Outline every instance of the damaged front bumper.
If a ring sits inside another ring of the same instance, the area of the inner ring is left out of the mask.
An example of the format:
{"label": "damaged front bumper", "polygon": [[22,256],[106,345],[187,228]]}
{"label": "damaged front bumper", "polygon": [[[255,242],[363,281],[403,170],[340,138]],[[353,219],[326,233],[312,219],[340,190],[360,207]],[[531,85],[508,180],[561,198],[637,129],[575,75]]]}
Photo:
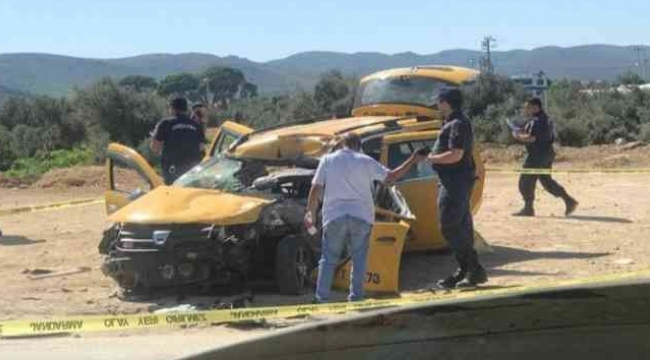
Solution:
{"label": "damaged front bumper", "polygon": [[229,284],[241,277],[237,273],[245,273],[248,256],[241,240],[234,234],[228,234],[225,228],[201,224],[181,225],[149,225],[127,224],[107,230],[99,250],[108,249],[101,268],[104,274],[112,278],[125,290],[147,290],[155,288],[182,286],[196,284],[208,285]]}

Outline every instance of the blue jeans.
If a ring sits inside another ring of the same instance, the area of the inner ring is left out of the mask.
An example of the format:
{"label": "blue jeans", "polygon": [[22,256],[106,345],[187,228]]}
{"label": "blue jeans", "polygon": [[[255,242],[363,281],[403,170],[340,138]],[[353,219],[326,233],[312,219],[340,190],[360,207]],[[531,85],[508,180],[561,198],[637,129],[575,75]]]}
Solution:
{"label": "blue jeans", "polygon": [[364,295],[364,283],[367,261],[368,246],[368,241],[372,227],[372,225],[358,218],[347,215],[329,222],[323,229],[323,234],[316,292],[316,300],[319,302],[324,302],[328,300],[335,270],[339,263],[341,254],[344,246],[347,242],[352,258],[352,264],[350,292],[348,299],[350,301],[358,301],[363,299]]}

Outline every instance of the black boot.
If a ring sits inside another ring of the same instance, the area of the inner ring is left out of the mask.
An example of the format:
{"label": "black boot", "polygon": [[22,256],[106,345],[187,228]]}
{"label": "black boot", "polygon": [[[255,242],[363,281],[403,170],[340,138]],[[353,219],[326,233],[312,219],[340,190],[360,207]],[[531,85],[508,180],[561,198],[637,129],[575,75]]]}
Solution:
{"label": "black boot", "polygon": [[576,209],[579,203],[573,198],[571,196],[567,195],[562,199],[564,200],[566,209],[565,210],[565,216],[568,216],[572,214]]}
{"label": "black boot", "polygon": [[530,217],[535,216],[534,208],[533,205],[534,201],[530,200],[525,200],[525,204],[523,209],[517,212],[512,214],[513,216],[526,217]]}
{"label": "black boot", "polygon": [[485,270],[479,262],[477,253],[473,250],[469,250],[467,257],[467,274],[465,278],[461,281],[456,284],[456,288],[463,288],[474,287],[480,284],[486,283],[488,280],[488,278]]}
{"label": "black boot", "polygon": [[466,254],[455,254],[455,257],[460,267],[451,275],[444,279],[440,279],[436,284],[436,288],[441,289],[451,289],[457,286],[455,285],[465,278],[467,273],[467,258]]}

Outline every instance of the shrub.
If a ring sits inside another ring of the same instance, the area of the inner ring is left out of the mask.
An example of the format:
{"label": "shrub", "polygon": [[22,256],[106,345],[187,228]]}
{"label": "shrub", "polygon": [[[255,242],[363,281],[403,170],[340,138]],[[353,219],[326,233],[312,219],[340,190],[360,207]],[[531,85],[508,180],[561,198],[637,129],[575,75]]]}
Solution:
{"label": "shrub", "polygon": [[637,136],[637,140],[641,141],[650,142],[650,123],[643,123],[645,124],[641,124],[639,133]]}
{"label": "shrub", "polygon": [[36,178],[52,169],[59,168],[64,168],[81,165],[88,165],[93,163],[94,155],[90,149],[84,148],[69,150],[56,150],[49,153],[42,153],[34,157],[16,159],[5,175],[22,179]]}
{"label": "shrub", "polygon": [[558,142],[564,146],[581,147],[587,145],[589,140],[589,129],[586,123],[576,119],[569,119],[561,121],[555,121],[555,128]]}

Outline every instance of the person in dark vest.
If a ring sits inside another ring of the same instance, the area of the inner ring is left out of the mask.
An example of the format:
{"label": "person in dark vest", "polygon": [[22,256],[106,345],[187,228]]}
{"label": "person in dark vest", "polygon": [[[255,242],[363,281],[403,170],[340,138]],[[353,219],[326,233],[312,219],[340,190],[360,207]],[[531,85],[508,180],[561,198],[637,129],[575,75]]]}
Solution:
{"label": "person in dark vest", "polygon": [[451,275],[437,282],[438,288],[471,287],[487,282],[488,278],[486,272],[479,262],[478,255],[474,248],[474,232],[472,215],[470,205],[471,194],[476,178],[476,170],[473,158],[474,137],[472,124],[462,111],[463,98],[460,90],[454,88],[443,91],[438,97],[438,111],[444,117],[444,122],[432,151],[428,158],[439,178],[438,195],[438,211],[439,223],[442,234],[449,244],[459,265],[458,270]]}
{"label": "person in dark vest", "polygon": [[[553,145],[555,139],[552,122],[543,109],[542,104],[539,98],[532,98],[525,103],[524,112],[529,121],[521,131],[513,131],[514,138],[524,143],[527,151],[527,155],[523,165],[523,169],[551,169],[555,156]],[[535,216],[534,205],[536,183],[538,179],[545,190],[554,196],[563,199],[565,206],[565,216],[571,215],[576,209],[579,203],[568,194],[566,190],[548,174],[521,174],[519,181],[519,190],[525,203],[524,208],[512,215],[517,216]]]}
{"label": "person in dark vest", "polygon": [[172,117],[160,121],[153,130],[150,146],[154,152],[161,155],[161,164],[164,181],[166,185],[170,185],[179,177],[200,162],[203,156],[203,148],[206,140],[203,126],[188,116],[188,104],[186,98],[176,98],[171,101],[170,106]]}

